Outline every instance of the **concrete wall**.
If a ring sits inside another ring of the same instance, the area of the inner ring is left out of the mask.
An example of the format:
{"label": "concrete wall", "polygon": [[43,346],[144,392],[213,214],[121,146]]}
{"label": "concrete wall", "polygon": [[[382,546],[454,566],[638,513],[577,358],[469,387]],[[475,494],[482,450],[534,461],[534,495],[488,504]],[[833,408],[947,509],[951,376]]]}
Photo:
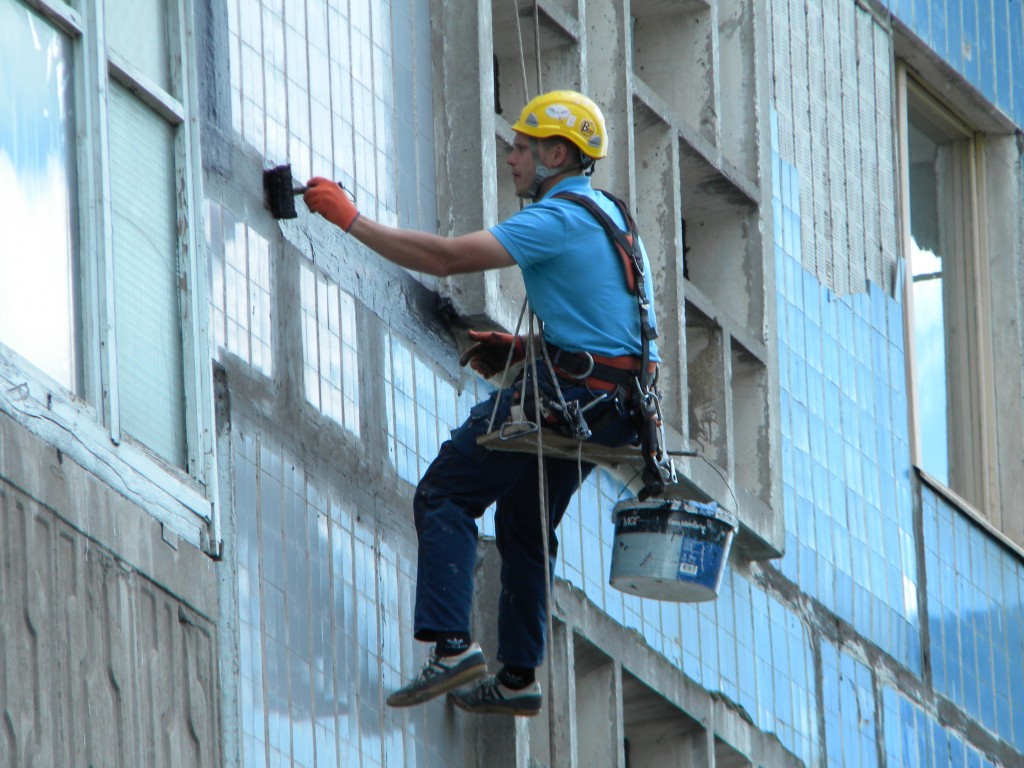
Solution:
{"label": "concrete wall", "polygon": [[221,711],[218,665],[218,608],[214,564],[207,555],[162,529],[160,524],[56,450],[30,434],[5,415],[0,415],[0,708],[0,761],[3,765],[216,766],[222,764]]}
{"label": "concrete wall", "polygon": [[800,200],[800,219],[807,224],[799,231],[802,265],[839,295],[864,292],[868,280],[892,291],[898,259],[897,194],[893,134],[892,49],[887,21],[867,5],[853,2],[809,3],[783,1],[772,3],[771,42],[776,73],[772,95],[779,122],[778,139],[781,155],[790,159],[804,183]]}

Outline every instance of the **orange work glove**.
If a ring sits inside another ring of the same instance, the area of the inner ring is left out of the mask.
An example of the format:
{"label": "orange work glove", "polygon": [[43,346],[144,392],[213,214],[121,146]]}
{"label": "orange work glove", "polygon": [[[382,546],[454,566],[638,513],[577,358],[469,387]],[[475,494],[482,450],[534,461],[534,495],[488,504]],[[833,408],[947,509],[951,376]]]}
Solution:
{"label": "orange work glove", "polygon": [[[511,364],[521,362],[525,357],[525,349],[522,337],[500,332],[483,332],[470,330],[469,338],[476,342],[461,355],[459,362],[460,366],[470,365],[473,370],[488,378],[503,370],[507,361]],[[513,354],[509,362],[510,347]]]}
{"label": "orange work glove", "polygon": [[338,183],[322,177],[314,177],[307,182],[307,188],[303,196],[304,200],[310,211],[320,214],[346,232],[348,232],[359,213],[350,197]]}

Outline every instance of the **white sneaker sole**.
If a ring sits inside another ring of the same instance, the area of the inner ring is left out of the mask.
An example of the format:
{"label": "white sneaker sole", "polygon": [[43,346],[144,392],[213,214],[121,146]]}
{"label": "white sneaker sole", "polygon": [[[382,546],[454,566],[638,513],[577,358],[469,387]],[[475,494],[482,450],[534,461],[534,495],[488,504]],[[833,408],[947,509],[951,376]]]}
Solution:
{"label": "white sneaker sole", "polygon": [[483,677],[487,674],[486,662],[464,669],[450,676],[436,679],[432,684],[410,690],[403,688],[397,690],[387,697],[386,704],[391,707],[407,707],[423,703]]}

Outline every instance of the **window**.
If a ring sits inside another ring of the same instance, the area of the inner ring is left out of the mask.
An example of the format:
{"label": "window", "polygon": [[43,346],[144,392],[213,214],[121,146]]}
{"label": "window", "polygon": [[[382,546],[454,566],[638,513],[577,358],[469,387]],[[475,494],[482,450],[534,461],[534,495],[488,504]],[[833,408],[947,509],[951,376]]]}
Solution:
{"label": "window", "polygon": [[356,302],[352,296],[322,274],[305,264],[300,264],[300,287],[302,320],[304,387],[307,401],[325,415],[340,424],[355,436],[359,437],[358,341],[356,319]]}
{"label": "window", "polygon": [[991,362],[985,351],[988,307],[982,228],[979,218],[980,137],[901,68],[900,73],[903,200],[903,237],[906,273],[904,297],[914,460],[919,468],[983,513],[987,512],[986,468],[989,462],[990,399],[987,384]]}
{"label": "window", "polygon": [[172,463],[182,466],[185,456],[182,351],[177,282],[177,242],[174,179],[173,128],[137,98],[127,88],[112,81],[108,109],[113,249],[114,306],[120,410],[123,428]]}
{"label": "window", "polygon": [[[143,473],[187,475],[204,486],[214,477],[211,380],[205,323],[207,315],[205,280],[197,245],[200,211],[194,186],[198,165],[191,149],[197,139],[188,119],[190,84],[188,38],[178,23],[191,15],[183,0],[90,0],[71,5],[53,0],[0,0],[0,229],[5,243],[0,251],[0,359],[47,398],[64,390],[67,405],[92,416],[89,421],[105,438],[89,446],[131,446],[113,449]],[[82,443],[77,415],[70,431]],[[184,493],[195,507],[195,489]],[[171,487],[153,474],[162,489]]]}
{"label": "window", "polygon": [[0,228],[5,243],[0,251],[0,341],[69,390],[76,390],[80,383],[77,323],[75,218],[76,193],[72,50],[70,38],[11,0],[0,0],[0,164]]}

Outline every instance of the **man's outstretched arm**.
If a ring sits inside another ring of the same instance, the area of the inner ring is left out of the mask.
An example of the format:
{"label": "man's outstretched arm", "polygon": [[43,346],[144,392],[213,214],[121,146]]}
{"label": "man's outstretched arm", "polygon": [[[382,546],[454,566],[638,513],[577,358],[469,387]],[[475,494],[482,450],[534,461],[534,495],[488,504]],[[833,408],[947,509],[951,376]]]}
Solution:
{"label": "man's outstretched arm", "polygon": [[308,182],[304,199],[310,210],[323,216],[388,260],[408,269],[442,277],[452,275],[512,266],[516,263],[501,243],[489,232],[484,230],[457,237],[445,237],[420,231],[399,229],[380,224],[360,215],[353,202],[337,183],[321,177],[315,177]]}

